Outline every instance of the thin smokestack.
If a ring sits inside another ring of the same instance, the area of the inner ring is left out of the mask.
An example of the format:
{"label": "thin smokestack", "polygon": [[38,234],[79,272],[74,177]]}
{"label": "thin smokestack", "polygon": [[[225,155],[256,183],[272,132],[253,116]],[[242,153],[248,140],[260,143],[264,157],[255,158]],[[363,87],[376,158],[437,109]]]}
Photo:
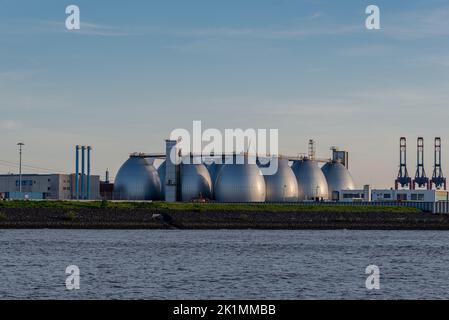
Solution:
{"label": "thin smokestack", "polygon": [[77,144],[75,148],[76,150],[76,162],[75,179],[75,190],[74,195],[75,199],[79,199],[79,150],[80,146],[78,145]]}
{"label": "thin smokestack", "polygon": [[85,174],[85,151],[86,147],[82,145],[81,150],[81,188],[81,199],[84,199],[85,197],[85,180],[84,182]]}
{"label": "thin smokestack", "polygon": [[86,199],[90,199],[90,175],[91,167],[90,158],[90,154],[92,149],[91,146],[88,146],[87,149],[87,186]]}

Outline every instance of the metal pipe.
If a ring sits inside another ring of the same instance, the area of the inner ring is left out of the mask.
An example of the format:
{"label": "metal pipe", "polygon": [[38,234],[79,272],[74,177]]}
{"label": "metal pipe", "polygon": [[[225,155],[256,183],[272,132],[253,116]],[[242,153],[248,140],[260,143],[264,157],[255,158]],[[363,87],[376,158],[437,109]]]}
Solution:
{"label": "metal pipe", "polygon": [[76,150],[76,160],[75,177],[75,194],[74,192],[75,199],[79,199],[79,150],[80,146],[78,145],[77,144],[75,148]]}
{"label": "metal pipe", "polygon": [[24,146],[24,143],[21,143],[21,142],[17,144],[19,147],[19,191],[21,194],[22,190],[22,146]]}
{"label": "metal pipe", "polygon": [[91,167],[90,158],[91,146],[88,146],[87,149],[87,186],[86,199],[90,199],[90,175]]}
{"label": "metal pipe", "polygon": [[85,184],[84,180],[85,172],[85,151],[86,147],[82,145],[81,150],[81,199],[84,199],[85,193]]}

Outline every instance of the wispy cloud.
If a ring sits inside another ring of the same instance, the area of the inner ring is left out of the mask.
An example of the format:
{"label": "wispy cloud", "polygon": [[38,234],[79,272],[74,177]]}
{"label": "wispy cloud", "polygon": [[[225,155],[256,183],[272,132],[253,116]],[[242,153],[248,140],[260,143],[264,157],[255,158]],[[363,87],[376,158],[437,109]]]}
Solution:
{"label": "wispy cloud", "polygon": [[316,12],[306,18],[309,20],[314,20],[319,18],[322,17],[322,13],[320,12]]}
{"label": "wispy cloud", "polygon": [[367,56],[374,56],[378,57],[384,55],[390,54],[393,50],[392,46],[387,45],[383,45],[377,44],[376,45],[372,45],[356,46],[347,47],[337,50],[337,53],[342,56],[352,57]]}
{"label": "wispy cloud", "polygon": [[441,7],[416,11],[407,11],[403,13],[388,17],[388,18],[382,27],[387,35],[397,38],[406,39],[415,39],[431,37],[445,37],[449,36],[449,5]]}
{"label": "wispy cloud", "polygon": [[77,34],[82,35],[101,36],[110,37],[114,37],[137,36],[145,34],[141,31],[131,30],[130,28],[119,26],[115,26],[105,25],[89,22],[81,21],[80,28],[79,30],[67,30],[61,23],[51,22],[47,22],[54,27],[59,27],[58,30],[69,33]]}
{"label": "wispy cloud", "polygon": [[202,38],[203,37],[239,37],[267,39],[290,39],[316,36],[339,35],[352,34],[357,32],[364,31],[358,26],[354,26],[348,25],[346,26],[331,25],[327,26],[307,27],[277,28],[235,28],[229,27],[213,28],[191,29],[185,29],[179,30],[173,29],[160,31],[166,35],[173,36]]}
{"label": "wispy cloud", "polygon": [[0,122],[0,129],[5,130],[12,130],[20,128],[22,126],[21,123],[13,120],[3,120],[1,121]]}
{"label": "wispy cloud", "polygon": [[285,27],[268,27],[264,28],[258,27],[212,26],[206,26],[198,28],[181,27],[173,28],[163,28],[155,26],[106,25],[87,21],[81,21],[80,30],[67,30],[63,21],[44,21],[40,20],[0,22],[0,27],[3,34],[21,35],[70,33],[71,34],[111,37],[142,36],[157,36],[195,38],[238,38],[279,39],[291,39],[309,37],[352,34],[364,30],[358,25],[342,25],[337,23],[317,24],[312,21],[321,17],[321,13],[317,12],[306,18],[301,22],[295,26]]}
{"label": "wispy cloud", "polygon": [[68,33],[78,35],[113,37],[120,37],[144,35],[143,29],[140,30],[125,26],[118,26],[106,25],[85,21],[81,21],[80,28],[79,30],[67,30],[64,21],[34,20],[24,21],[17,20],[6,23],[0,23],[0,28],[3,34],[17,35],[54,34]]}

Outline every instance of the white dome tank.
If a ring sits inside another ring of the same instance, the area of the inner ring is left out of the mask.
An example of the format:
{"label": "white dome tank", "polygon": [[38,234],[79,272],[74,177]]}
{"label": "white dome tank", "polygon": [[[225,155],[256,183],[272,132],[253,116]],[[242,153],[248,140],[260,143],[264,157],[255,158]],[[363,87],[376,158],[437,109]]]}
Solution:
{"label": "white dome tank", "polygon": [[[221,169],[223,168],[225,164],[223,163],[219,163],[213,162],[207,165],[207,166],[211,179],[213,187],[214,186],[217,179],[218,174],[219,174]],[[215,190],[213,190],[213,198],[216,199]]]}
{"label": "white dome tank", "polygon": [[328,199],[328,187],[326,179],[317,162],[312,160],[306,159],[294,161],[292,169],[295,174],[298,184],[298,190],[299,200],[315,200]]}
{"label": "white dome tank", "polygon": [[209,172],[204,164],[195,164],[191,162],[191,164],[181,164],[181,193],[182,201],[189,201],[200,198],[212,199],[212,194],[213,184]]}
{"label": "white dome tank", "polygon": [[278,158],[278,168],[277,172],[273,175],[264,175],[266,186],[266,202],[294,202],[298,201],[298,185],[295,174],[288,164],[288,159]]}
{"label": "white dome tank", "polygon": [[223,163],[222,165],[221,163],[219,164],[215,162],[210,163],[212,164],[207,165],[207,168],[210,174],[210,176],[212,180],[213,184],[215,184],[216,179],[221,169],[225,164]]}
{"label": "white dome tank", "polygon": [[322,167],[322,171],[326,178],[328,184],[329,198],[333,199],[332,198],[333,192],[339,192],[342,190],[351,190],[355,189],[355,185],[353,179],[351,175],[344,165],[338,162],[333,161],[327,163]]}
{"label": "white dome tank", "polygon": [[264,202],[266,197],[266,189],[264,177],[256,164],[249,164],[246,156],[243,164],[237,164],[234,156],[234,164],[227,164],[222,167],[217,177],[214,188],[216,200],[220,202]]}
{"label": "white dome tank", "polygon": [[117,174],[114,184],[114,191],[115,197],[124,200],[159,200],[161,196],[161,183],[157,171],[151,162],[146,158],[140,155],[136,155],[132,154],[129,158],[120,168]]}

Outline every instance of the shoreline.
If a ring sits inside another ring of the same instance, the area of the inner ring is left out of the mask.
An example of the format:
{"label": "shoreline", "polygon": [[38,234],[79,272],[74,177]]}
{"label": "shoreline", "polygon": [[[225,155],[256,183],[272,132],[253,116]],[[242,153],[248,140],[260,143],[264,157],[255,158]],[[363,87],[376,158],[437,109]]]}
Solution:
{"label": "shoreline", "polygon": [[187,210],[159,209],[131,209],[109,208],[83,209],[75,208],[0,208],[0,229],[145,229],[179,229],[183,230],[230,229],[238,230],[248,229],[271,230],[334,230],[338,229],[359,230],[449,230],[449,215],[418,212],[328,212],[286,211],[275,212],[232,210],[203,210],[199,211]]}

